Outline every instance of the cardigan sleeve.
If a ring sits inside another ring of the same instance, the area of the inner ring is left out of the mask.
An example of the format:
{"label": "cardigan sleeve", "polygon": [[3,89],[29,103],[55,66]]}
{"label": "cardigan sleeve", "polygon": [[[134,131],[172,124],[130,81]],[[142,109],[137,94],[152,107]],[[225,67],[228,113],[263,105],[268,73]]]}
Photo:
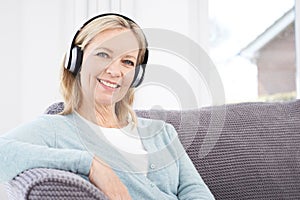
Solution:
{"label": "cardigan sleeve", "polygon": [[167,129],[171,140],[178,140],[178,144],[181,146],[178,148],[182,150],[179,150],[184,152],[182,153],[181,151],[179,158],[178,157],[179,178],[179,182],[177,194],[178,199],[183,200],[213,200],[214,198],[208,187],[204,182],[191,160],[185,151],[182,145],[179,140],[178,135],[175,129],[172,125],[168,124]]}
{"label": "cardigan sleeve", "polygon": [[86,151],[75,149],[61,149],[55,148],[55,137],[56,139],[55,131],[48,120],[42,117],[26,124],[20,126],[0,136],[0,182],[5,182],[10,180],[23,171],[28,169],[40,167],[45,168],[54,168],[69,171],[76,173],[82,174],[87,176],[94,156]]}

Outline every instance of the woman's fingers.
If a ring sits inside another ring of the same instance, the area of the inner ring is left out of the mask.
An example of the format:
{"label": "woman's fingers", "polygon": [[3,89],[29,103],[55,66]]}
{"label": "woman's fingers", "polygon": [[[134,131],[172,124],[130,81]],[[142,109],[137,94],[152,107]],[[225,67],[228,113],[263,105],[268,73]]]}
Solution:
{"label": "woman's fingers", "polygon": [[97,157],[94,157],[90,171],[89,177],[90,181],[112,200],[131,200],[131,198],[127,188],[121,181],[114,171],[106,164],[101,160]]}

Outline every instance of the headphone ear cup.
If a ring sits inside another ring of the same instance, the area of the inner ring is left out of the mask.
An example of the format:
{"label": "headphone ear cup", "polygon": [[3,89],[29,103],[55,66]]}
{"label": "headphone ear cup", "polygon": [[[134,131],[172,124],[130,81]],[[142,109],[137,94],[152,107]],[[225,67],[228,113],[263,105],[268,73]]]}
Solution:
{"label": "headphone ear cup", "polygon": [[138,87],[142,82],[144,77],[145,69],[146,64],[144,64],[136,66],[135,71],[135,73],[133,81],[131,85],[131,87]]}
{"label": "headphone ear cup", "polygon": [[75,77],[78,74],[81,68],[83,55],[83,52],[80,47],[76,46],[74,46],[70,52],[68,64],[67,68]]}

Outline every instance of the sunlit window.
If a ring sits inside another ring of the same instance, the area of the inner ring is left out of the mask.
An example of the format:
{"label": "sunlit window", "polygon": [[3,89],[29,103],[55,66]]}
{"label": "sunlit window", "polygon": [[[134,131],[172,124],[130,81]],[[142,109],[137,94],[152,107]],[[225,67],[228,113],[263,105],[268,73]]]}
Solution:
{"label": "sunlit window", "polygon": [[248,101],[277,101],[288,100],[296,98],[296,64],[295,41],[295,21],[294,0],[225,0],[209,0],[210,36],[210,55],[217,67],[223,82],[227,103],[243,102]]}

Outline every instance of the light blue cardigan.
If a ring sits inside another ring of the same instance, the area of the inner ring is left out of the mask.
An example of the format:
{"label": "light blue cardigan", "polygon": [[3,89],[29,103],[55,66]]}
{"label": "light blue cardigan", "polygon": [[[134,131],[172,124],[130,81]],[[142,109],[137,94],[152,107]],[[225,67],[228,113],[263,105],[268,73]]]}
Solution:
{"label": "light blue cardigan", "polygon": [[[94,155],[98,156],[112,167],[121,180],[127,187],[133,199],[138,200],[145,199],[149,200],[178,199],[188,199],[192,200],[201,199],[215,199],[198,173],[193,164],[185,152],[172,125],[159,120],[155,120],[138,118],[138,131],[145,149],[148,153],[148,160],[149,164],[147,176],[134,169],[126,159],[103,137],[94,133],[93,131],[81,118],[74,113],[66,116],[58,115],[43,115],[31,122],[22,125],[1,136],[0,141],[0,178],[1,182],[10,180],[22,171],[32,168],[42,167],[59,169],[70,171],[77,173],[88,180],[89,169]],[[138,160],[138,155],[128,155],[133,156]]]}

